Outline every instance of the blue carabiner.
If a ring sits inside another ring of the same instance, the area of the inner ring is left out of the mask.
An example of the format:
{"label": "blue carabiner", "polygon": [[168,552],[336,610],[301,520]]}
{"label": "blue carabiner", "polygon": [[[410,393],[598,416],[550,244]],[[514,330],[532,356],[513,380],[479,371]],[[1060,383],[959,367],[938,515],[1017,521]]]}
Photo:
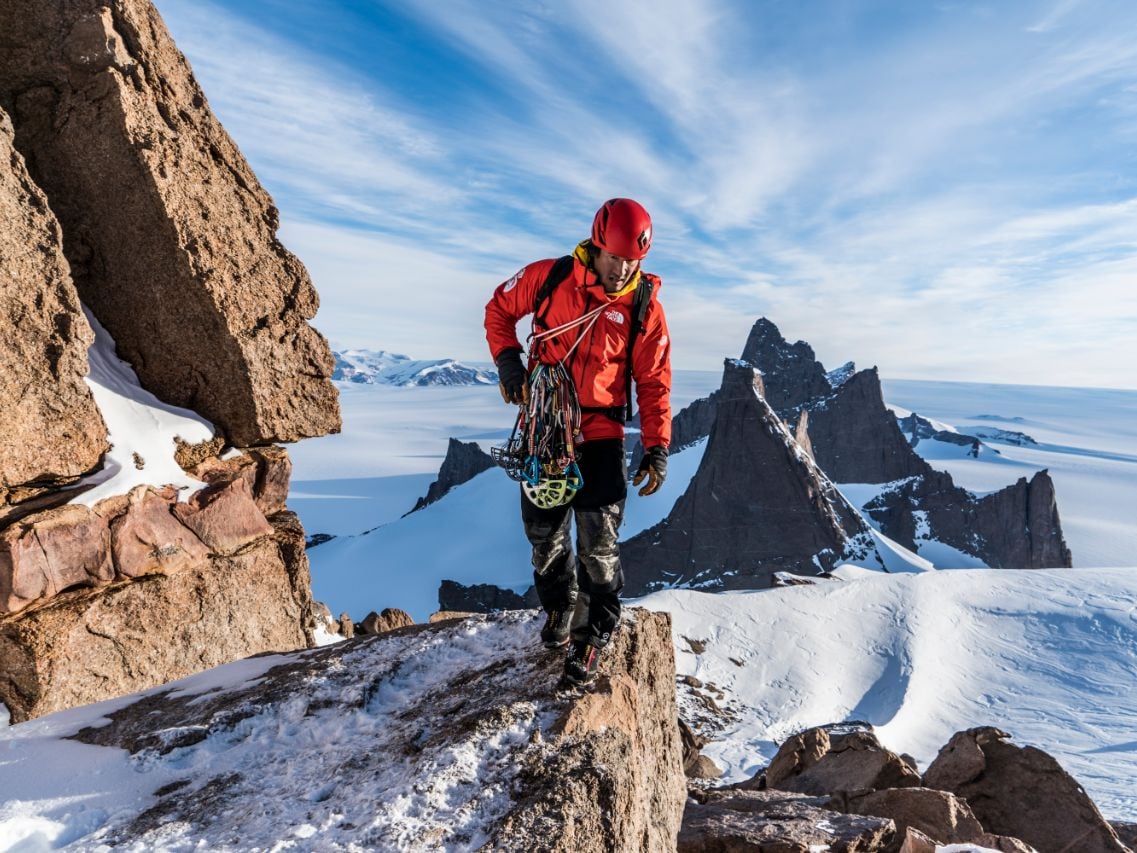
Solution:
{"label": "blue carabiner", "polygon": [[577,463],[573,460],[565,470],[565,477],[568,489],[573,492],[579,491],[582,487],[584,482]]}
{"label": "blue carabiner", "polygon": [[534,486],[538,485],[541,477],[541,467],[537,456],[533,455],[527,459],[522,473],[529,485]]}

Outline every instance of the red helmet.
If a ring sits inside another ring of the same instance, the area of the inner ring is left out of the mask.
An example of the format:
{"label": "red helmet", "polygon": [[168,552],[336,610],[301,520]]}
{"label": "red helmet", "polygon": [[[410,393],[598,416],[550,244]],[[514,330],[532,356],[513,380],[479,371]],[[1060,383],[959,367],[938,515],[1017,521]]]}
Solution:
{"label": "red helmet", "polygon": [[614,198],[606,202],[596,213],[592,228],[591,242],[599,248],[613,255],[627,259],[642,260],[650,249],[652,237],[652,225],[650,215],[638,202],[627,198]]}

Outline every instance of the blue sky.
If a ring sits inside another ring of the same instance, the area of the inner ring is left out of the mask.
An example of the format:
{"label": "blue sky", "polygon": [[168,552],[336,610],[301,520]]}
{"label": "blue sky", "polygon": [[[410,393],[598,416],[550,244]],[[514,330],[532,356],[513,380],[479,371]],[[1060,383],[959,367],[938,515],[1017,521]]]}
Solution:
{"label": "blue sky", "polygon": [[718,369],[724,356],[738,356],[753,320],[768,315],[789,339],[807,339],[830,369],[849,359],[889,377],[1137,388],[1137,4],[1129,0],[1032,0],[989,2],[703,0],[518,2],[335,0],[156,0],[216,112],[282,210],[282,239],[311,270],[323,303],[315,324],[338,345],[485,360],[481,310],[493,287],[530,260],[563,254],[586,235],[597,204],[617,194],[638,198],[653,214],[656,238],[646,268],[661,275],[677,368]]}

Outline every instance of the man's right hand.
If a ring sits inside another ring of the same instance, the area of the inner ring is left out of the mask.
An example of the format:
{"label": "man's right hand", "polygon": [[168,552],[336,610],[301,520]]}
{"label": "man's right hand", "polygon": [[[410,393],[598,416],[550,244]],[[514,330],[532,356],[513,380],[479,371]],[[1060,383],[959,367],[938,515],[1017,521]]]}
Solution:
{"label": "man's right hand", "polygon": [[517,349],[506,349],[500,353],[495,361],[499,375],[499,389],[505,402],[520,405],[529,403],[529,389],[527,373],[523,365],[521,351]]}

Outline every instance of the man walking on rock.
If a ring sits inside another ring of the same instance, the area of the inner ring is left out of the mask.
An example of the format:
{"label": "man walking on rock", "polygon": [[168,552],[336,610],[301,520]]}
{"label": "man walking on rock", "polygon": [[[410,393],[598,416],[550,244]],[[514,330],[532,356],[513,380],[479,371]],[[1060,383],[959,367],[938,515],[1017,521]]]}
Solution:
{"label": "man walking on rock", "polygon": [[[575,386],[582,410],[577,461],[583,485],[570,502],[542,509],[522,495],[522,522],[531,547],[535,587],[547,617],[540,638],[549,649],[569,645],[563,680],[579,685],[595,679],[599,656],[619,622],[623,581],[617,540],[628,488],[623,426],[631,411],[630,390],[634,379],[644,456],[633,481],[642,496],[655,493],[665,479],[671,428],[670,389],[670,341],[662,305],[658,302],[659,277],[643,272],[640,265],[651,247],[652,227],[648,212],[632,199],[618,198],[607,201],[594,216],[591,238],[580,243],[570,257],[532,262],[496,289],[485,310],[487,340],[499,372],[502,395],[509,404],[529,403],[530,375],[537,365],[563,365]],[[516,331],[518,321],[532,313],[535,337],[527,371]],[[576,522],[576,557],[570,537],[570,511]]]}

